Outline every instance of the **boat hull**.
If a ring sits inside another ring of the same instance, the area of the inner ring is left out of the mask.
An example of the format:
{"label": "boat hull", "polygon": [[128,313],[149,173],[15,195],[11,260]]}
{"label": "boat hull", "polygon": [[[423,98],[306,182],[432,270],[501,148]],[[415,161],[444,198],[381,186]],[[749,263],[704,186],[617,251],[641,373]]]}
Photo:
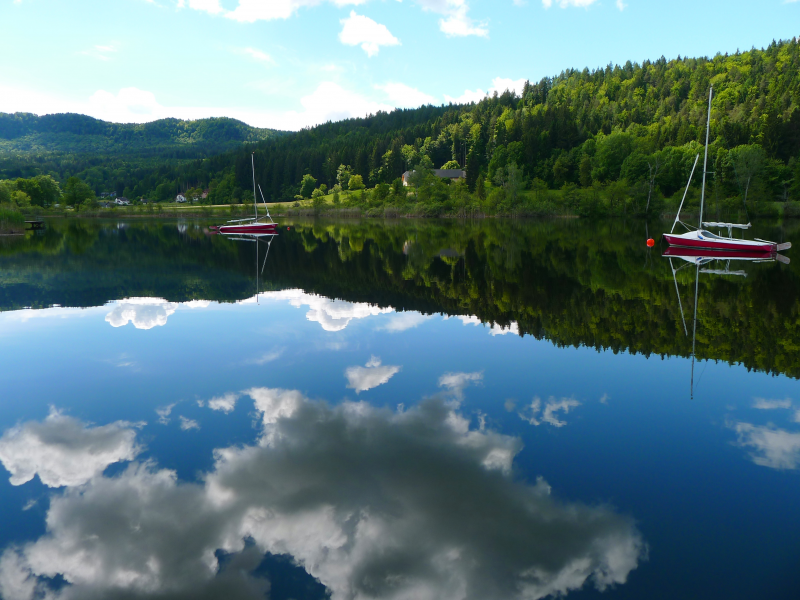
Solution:
{"label": "boat hull", "polygon": [[776,245],[772,243],[730,239],[724,238],[708,238],[697,234],[697,231],[682,235],[664,234],[664,238],[670,246],[674,246],[686,248],[721,251],[738,252],[776,253],[777,249]]}
{"label": "boat hull", "polygon": [[216,228],[216,231],[223,234],[265,234],[276,233],[277,229],[277,224],[271,223],[266,224],[262,223],[255,224],[225,225]]}
{"label": "boat hull", "polygon": [[706,258],[723,260],[728,259],[768,260],[774,258],[774,254],[770,252],[723,250],[695,249],[673,246],[668,248],[663,252],[662,256],[669,257],[692,258]]}

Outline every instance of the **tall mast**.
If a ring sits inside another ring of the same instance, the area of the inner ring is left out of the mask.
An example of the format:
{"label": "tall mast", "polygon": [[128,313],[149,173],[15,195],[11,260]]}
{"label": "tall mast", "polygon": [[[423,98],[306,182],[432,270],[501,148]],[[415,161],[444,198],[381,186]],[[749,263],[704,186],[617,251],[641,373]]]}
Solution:
{"label": "tall mast", "polygon": [[253,182],[254,207],[255,213],[255,218],[258,218],[257,210],[256,187],[255,179],[254,164],[254,151],[251,155],[251,162]]}
{"label": "tall mast", "polygon": [[700,220],[698,228],[702,230],[702,225],[704,201],[707,167],[708,149],[710,130],[710,125],[711,105],[713,90],[713,85],[709,92],[707,127],[705,149],[701,197],[700,214]]}

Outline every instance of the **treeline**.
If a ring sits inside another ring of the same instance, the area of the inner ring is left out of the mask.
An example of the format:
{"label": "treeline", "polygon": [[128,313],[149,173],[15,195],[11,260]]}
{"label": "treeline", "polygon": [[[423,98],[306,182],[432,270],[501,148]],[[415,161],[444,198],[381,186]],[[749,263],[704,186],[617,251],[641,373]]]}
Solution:
{"label": "treeline", "polygon": [[[337,184],[337,171],[344,165],[368,187],[390,182],[427,159],[436,169],[452,161],[466,169],[468,190],[473,193],[509,178],[509,165],[518,168],[524,189],[537,179],[552,190],[572,186],[588,189],[593,185],[625,180],[630,184],[647,184],[649,194],[670,198],[682,189],[704,141],[709,86],[714,86],[709,167],[715,196],[748,198],[748,202],[800,199],[800,50],[796,40],[772,43],[767,49],[705,58],[646,61],[596,70],[572,70],[526,85],[520,97],[508,91],[468,106],[431,106],[327,124],[256,144],[256,176],[269,200],[289,200],[299,193],[301,180],[306,173],[330,188]],[[243,148],[231,153],[178,167],[172,178],[214,191],[217,202],[239,200],[250,187],[250,149]]]}
{"label": "treeline", "polygon": [[[269,201],[290,201],[300,194],[305,174],[330,189],[340,184],[342,171],[358,176],[367,189],[394,183],[405,170],[458,167],[466,169],[466,190],[485,211],[507,212],[546,198],[545,190],[559,190],[559,201],[590,214],[593,204],[611,209],[643,204],[650,210],[681,193],[705,137],[708,90],[713,85],[715,92],[711,115],[710,192],[715,202],[735,199],[741,207],[767,201],[800,200],[800,47],[795,39],[773,43],[766,49],[706,58],[661,59],[594,70],[569,70],[526,86],[520,96],[508,91],[469,105],[427,106],[327,124],[249,144],[216,156],[191,161],[165,160],[107,173],[108,165],[76,163],[58,173],[76,175],[99,193],[114,177],[113,187],[127,196],[166,200],[185,189],[211,189],[207,202],[223,204],[251,200],[251,151],[255,151],[256,177]],[[429,199],[413,193],[402,200],[444,205],[457,191],[443,187]]]}

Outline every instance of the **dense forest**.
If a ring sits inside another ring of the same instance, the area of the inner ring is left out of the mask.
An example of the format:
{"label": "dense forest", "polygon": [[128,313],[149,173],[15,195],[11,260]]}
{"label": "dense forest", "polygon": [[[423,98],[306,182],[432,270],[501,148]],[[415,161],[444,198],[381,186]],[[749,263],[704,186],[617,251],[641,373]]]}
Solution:
{"label": "dense forest", "polygon": [[[173,173],[175,168],[183,163],[219,154],[239,147],[243,144],[266,140],[286,133],[272,130],[255,128],[231,118],[210,118],[191,121],[164,119],[144,124],[125,124],[109,123],[80,114],[57,114],[38,116],[26,113],[0,113],[0,179],[30,178],[48,174],[63,187],[69,177],[76,176],[89,185],[97,196],[104,192],[115,192],[122,196],[126,187],[132,192],[129,184],[146,174]],[[170,186],[170,193],[180,191],[181,185]]]}
{"label": "dense forest", "polygon": [[[800,201],[800,44],[795,39],[772,43],[768,48],[706,58],[661,59],[590,70],[570,70],[525,86],[520,96],[508,91],[469,105],[426,106],[326,124],[287,135],[272,135],[218,155],[119,171],[84,164],[79,154],[52,168],[31,162],[29,153],[3,161],[0,176],[8,177],[11,171],[48,174],[63,182],[67,176],[78,176],[98,193],[111,187],[130,196],[166,201],[180,189],[210,189],[208,203],[233,203],[251,198],[250,152],[255,151],[256,177],[269,201],[289,200],[335,190],[351,200],[350,189],[375,188],[355,197],[366,206],[409,202],[437,206],[446,212],[458,204],[489,212],[509,213],[526,204],[557,201],[579,213],[590,213],[601,204],[612,212],[655,210],[682,193],[696,156],[705,141],[708,91],[715,87],[711,115],[710,196],[717,205],[755,208],[765,201]],[[439,167],[466,169],[465,187],[424,176]],[[415,194],[408,194],[396,181],[406,169],[419,173]]]}
{"label": "dense forest", "polygon": [[[551,221],[475,220],[454,226],[445,220],[405,220],[399,221],[298,221],[274,240],[260,283],[260,290],[299,289],[331,298],[422,312],[477,316],[482,322],[509,326],[514,322],[520,334],[550,340],[553,344],[646,354],[687,356],[690,352],[695,270],[691,264],[676,274],[689,334],[683,329],[681,313],[669,261],[644,247],[644,223],[611,219],[598,222],[570,219]],[[170,301],[213,300],[228,302],[253,297],[256,288],[255,245],[211,236],[200,222],[143,220],[127,223],[75,219],[54,221],[47,230],[21,238],[0,239],[0,310],[52,306],[101,306],[109,300],[140,296],[163,297]],[[746,365],[751,368],[800,377],[797,342],[800,338],[800,261],[789,264],[732,265],[732,269],[748,268],[748,277],[700,274],[698,314],[698,356]],[[786,227],[763,221],[756,228],[755,235],[797,242],[800,224],[794,220]]]}

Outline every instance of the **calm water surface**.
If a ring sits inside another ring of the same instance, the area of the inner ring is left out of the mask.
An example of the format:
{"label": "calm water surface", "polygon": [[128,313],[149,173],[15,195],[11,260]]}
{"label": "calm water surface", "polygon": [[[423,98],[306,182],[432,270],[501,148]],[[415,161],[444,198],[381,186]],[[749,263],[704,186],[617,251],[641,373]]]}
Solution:
{"label": "calm water surface", "polygon": [[[568,595],[575,598],[800,598],[800,257],[787,252],[793,263],[713,263],[702,267],[674,258],[675,277],[659,246],[648,252],[645,237],[663,232],[666,224],[635,222],[290,222],[270,244],[211,236],[201,221],[53,221],[45,232],[0,241],[0,503],[0,598],[34,598],[513,599]],[[753,235],[800,245],[800,224],[760,223]],[[692,358],[696,282],[698,295],[694,368]]]}

